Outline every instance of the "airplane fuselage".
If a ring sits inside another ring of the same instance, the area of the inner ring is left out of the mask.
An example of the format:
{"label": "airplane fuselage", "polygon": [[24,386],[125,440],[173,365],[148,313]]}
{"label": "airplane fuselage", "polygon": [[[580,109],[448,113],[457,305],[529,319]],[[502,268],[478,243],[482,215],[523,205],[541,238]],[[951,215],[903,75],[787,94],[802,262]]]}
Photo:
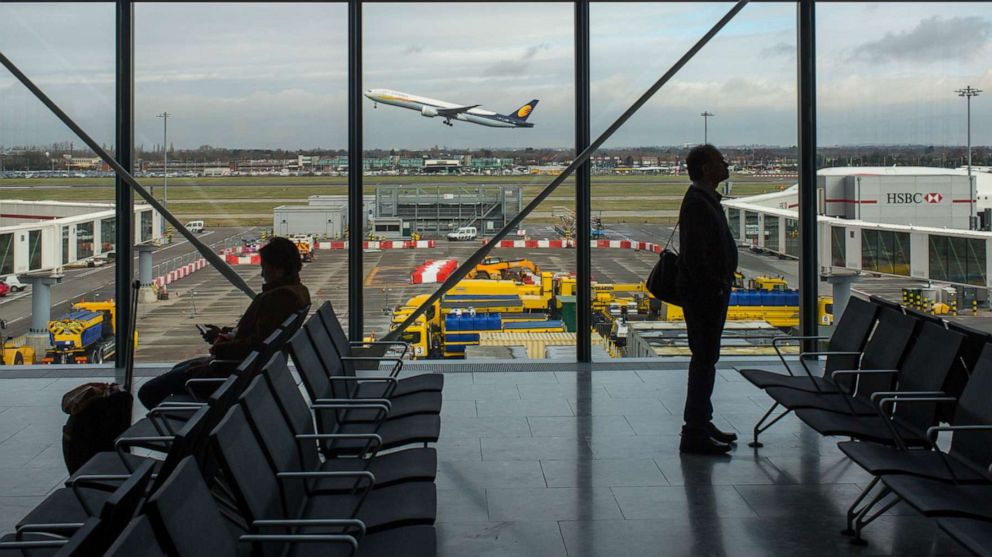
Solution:
{"label": "airplane fuselage", "polygon": [[487,110],[475,107],[456,114],[446,115],[441,112],[446,109],[456,109],[464,106],[440,100],[396,91],[381,89],[371,89],[365,92],[365,96],[374,102],[404,108],[420,112],[423,117],[443,117],[446,121],[455,120],[473,123],[485,126],[506,128],[525,127],[533,127],[532,123],[514,121],[509,117]]}

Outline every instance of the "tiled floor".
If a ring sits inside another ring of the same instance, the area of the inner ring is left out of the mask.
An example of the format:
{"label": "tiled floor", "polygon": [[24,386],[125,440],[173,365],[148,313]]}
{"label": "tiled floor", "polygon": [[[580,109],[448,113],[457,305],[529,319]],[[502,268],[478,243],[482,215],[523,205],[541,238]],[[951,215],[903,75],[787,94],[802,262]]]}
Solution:
{"label": "tiled floor", "polygon": [[[727,458],[681,457],[677,451],[685,373],[676,370],[498,373],[450,373],[446,377],[437,484],[439,554],[446,556],[664,556],[935,555],[964,554],[928,521],[898,506],[865,531],[871,545],[857,548],[840,535],[845,509],[870,478],[836,450],[836,440],[822,438],[788,417],[763,436],[766,446],[757,451],[742,444]],[[6,531],[65,476],[58,436],[65,416],[58,411],[61,394],[86,379],[0,379],[0,531]],[[762,394],[728,369],[720,371],[714,396],[717,424],[746,436],[767,405]]]}

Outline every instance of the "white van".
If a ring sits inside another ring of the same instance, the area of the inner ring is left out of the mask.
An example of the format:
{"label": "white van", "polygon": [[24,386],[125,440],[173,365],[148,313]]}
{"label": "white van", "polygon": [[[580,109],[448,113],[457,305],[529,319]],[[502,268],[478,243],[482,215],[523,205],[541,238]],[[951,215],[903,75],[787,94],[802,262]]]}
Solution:
{"label": "white van", "polygon": [[192,221],[185,224],[185,228],[191,232],[196,233],[202,233],[204,229],[204,221],[200,220]]}
{"label": "white van", "polygon": [[478,233],[476,227],[461,227],[456,230],[447,234],[447,239],[451,241],[468,240],[473,240],[477,238]]}

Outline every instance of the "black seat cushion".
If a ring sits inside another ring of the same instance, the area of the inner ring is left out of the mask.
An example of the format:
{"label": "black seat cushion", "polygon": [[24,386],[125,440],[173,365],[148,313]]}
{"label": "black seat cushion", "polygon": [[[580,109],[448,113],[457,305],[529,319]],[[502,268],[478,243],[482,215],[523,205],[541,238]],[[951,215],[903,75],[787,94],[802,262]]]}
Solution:
{"label": "black seat cushion", "polygon": [[[320,467],[321,471],[352,471],[366,469],[374,475],[376,488],[387,487],[394,484],[415,481],[435,481],[437,469],[437,454],[434,448],[420,448],[407,449],[378,455],[369,462],[355,458],[334,458],[324,461]],[[314,489],[334,489],[341,484],[341,480],[328,481],[322,480],[310,485]]]}
{"label": "black seat cushion", "polygon": [[[816,409],[800,409],[795,412],[796,416],[812,428],[823,435],[848,436],[865,441],[869,441],[889,445],[895,444],[891,431],[886,425],[881,417],[863,416],[854,416]],[[896,423],[895,428],[908,447],[927,447],[930,445],[921,432],[911,430]]]}
{"label": "black seat cushion", "polygon": [[[398,378],[396,388],[390,396],[391,399],[425,391],[442,391],[444,383],[444,376],[441,374],[420,374],[407,377]],[[365,382],[359,384],[358,396],[362,398],[382,398],[388,383],[380,382]]]}
{"label": "black seat cushion", "polygon": [[970,517],[992,521],[992,485],[971,485],[953,486],[943,482],[912,476],[882,476],[883,483],[892,490],[907,503],[926,516],[937,517]]}
{"label": "black seat cushion", "polygon": [[[439,414],[442,406],[442,397],[441,392],[433,391],[424,391],[390,399],[389,419],[400,418],[420,414]],[[342,420],[349,422],[354,421],[370,421],[374,420],[378,411],[373,409],[350,410]]]}
{"label": "black seat cushion", "polygon": [[779,387],[771,387],[765,391],[771,398],[783,406],[790,409],[809,408],[814,408],[837,413],[852,414],[852,408],[855,415],[872,416],[877,416],[876,410],[864,400],[852,398],[844,394],[835,392],[820,393]]}
{"label": "black seat cushion", "polygon": [[[422,524],[432,525],[436,519],[437,505],[436,490],[433,482],[411,482],[371,491],[365,499],[355,517],[363,522],[368,532],[372,532],[402,526]],[[340,494],[311,496],[299,518],[344,517],[352,517],[354,507],[360,502],[360,495]],[[308,527],[307,531],[316,533],[320,529]]]}
{"label": "black seat cushion", "polygon": [[822,377],[804,375],[788,375],[760,369],[739,369],[738,372],[747,380],[760,389],[766,389],[770,387],[778,387],[809,391],[816,391],[815,383],[822,390],[835,390],[834,384],[828,380]]}
{"label": "black seat cushion", "polygon": [[992,522],[977,519],[965,518],[940,518],[937,522],[939,527],[945,531],[950,537],[976,555],[992,555]]}
{"label": "black seat cushion", "polygon": [[[433,443],[437,441],[440,433],[440,417],[436,415],[416,415],[383,422],[376,430],[371,424],[353,423],[341,424],[336,433],[377,433],[382,439],[382,450],[413,444]],[[338,440],[333,442],[333,449],[327,441],[324,445],[326,455],[342,452],[346,454],[351,454],[365,446],[366,440],[350,440],[342,441]]]}
{"label": "black seat cushion", "polygon": [[838,448],[852,460],[872,475],[905,474],[924,477],[947,482],[957,481],[963,483],[989,483],[992,478],[955,458],[931,450],[902,450],[887,446],[871,443],[845,441],[838,444]]}
{"label": "black seat cushion", "polygon": [[[60,488],[50,494],[18,523],[18,527],[28,524],[83,523],[91,517],[80,502],[75,492],[70,488]],[[109,490],[100,490],[88,488],[80,488],[78,491],[85,500],[90,510],[95,514],[91,516],[98,516],[104,504],[113,492]]]}

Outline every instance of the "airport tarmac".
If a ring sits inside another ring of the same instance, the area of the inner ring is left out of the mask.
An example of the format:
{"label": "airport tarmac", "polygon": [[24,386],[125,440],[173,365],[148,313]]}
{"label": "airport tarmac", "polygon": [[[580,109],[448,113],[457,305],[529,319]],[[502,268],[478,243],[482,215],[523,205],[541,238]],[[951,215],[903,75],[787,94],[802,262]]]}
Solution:
{"label": "airport tarmac", "polygon": [[[206,347],[196,331],[195,324],[234,325],[251,300],[232,285],[218,272],[209,266],[169,285],[169,299],[139,305],[137,362],[173,362],[205,353]],[[453,258],[463,263],[479,246],[479,242],[451,242],[440,240],[437,248],[370,251],[364,253],[363,297],[365,333],[373,332],[380,337],[387,332],[393,308],[418,294],[429,294],[437,288],[436,284],[410,285],[410,275],[415,268],[429,259]],[[301,278],[310,290],[314,307],[329,300],[344,323],[348,318],[348,274],[346,250],[319,250],[314,261],[305,265]],[[592,278],[599,282],[630,283],[644,280],[657,259],[656,254],[646,251],[594,248],[592,252]],[[62,284],[52,290],[56,303],[51,316],[56,317],[66,312],[70,302],[113,297],[114,266],[68,271]],[[575,272],[575,250],[569,249],[496,248],[491,255],[513,259],[527,257],[545,271]],[[784,277],[790,285],[798,285],[798,261],[755,253],[743,248],[740,252],[741,270],[749,277],[766,274]],[[645,223],[621,223],[608,227],[607,239],[627,239],[665,243],[672,228]],[[0,311],[10,324],[9,334],[15,336],[26,332],[30,319],[30,295],[29,291],[0,300]],[[855,288],[864,293],[880,293],[891,299],[898,299],[901,287],[915,281],[890,278],[863,280]],[[258,229],[228,228],[209,231],[200,237],[208,244],[221,245],[257,235]],[[194,250],[186,241],[180,240],[155,252],[155,264],[192,256]],[[257,292],[262,288],[258,266],[244,265],[234,267]],[[524,225],[528,238],[555,238],[552,227],[546,224]],[[830,295],[830,285],[821,282],[820,295]]]}

